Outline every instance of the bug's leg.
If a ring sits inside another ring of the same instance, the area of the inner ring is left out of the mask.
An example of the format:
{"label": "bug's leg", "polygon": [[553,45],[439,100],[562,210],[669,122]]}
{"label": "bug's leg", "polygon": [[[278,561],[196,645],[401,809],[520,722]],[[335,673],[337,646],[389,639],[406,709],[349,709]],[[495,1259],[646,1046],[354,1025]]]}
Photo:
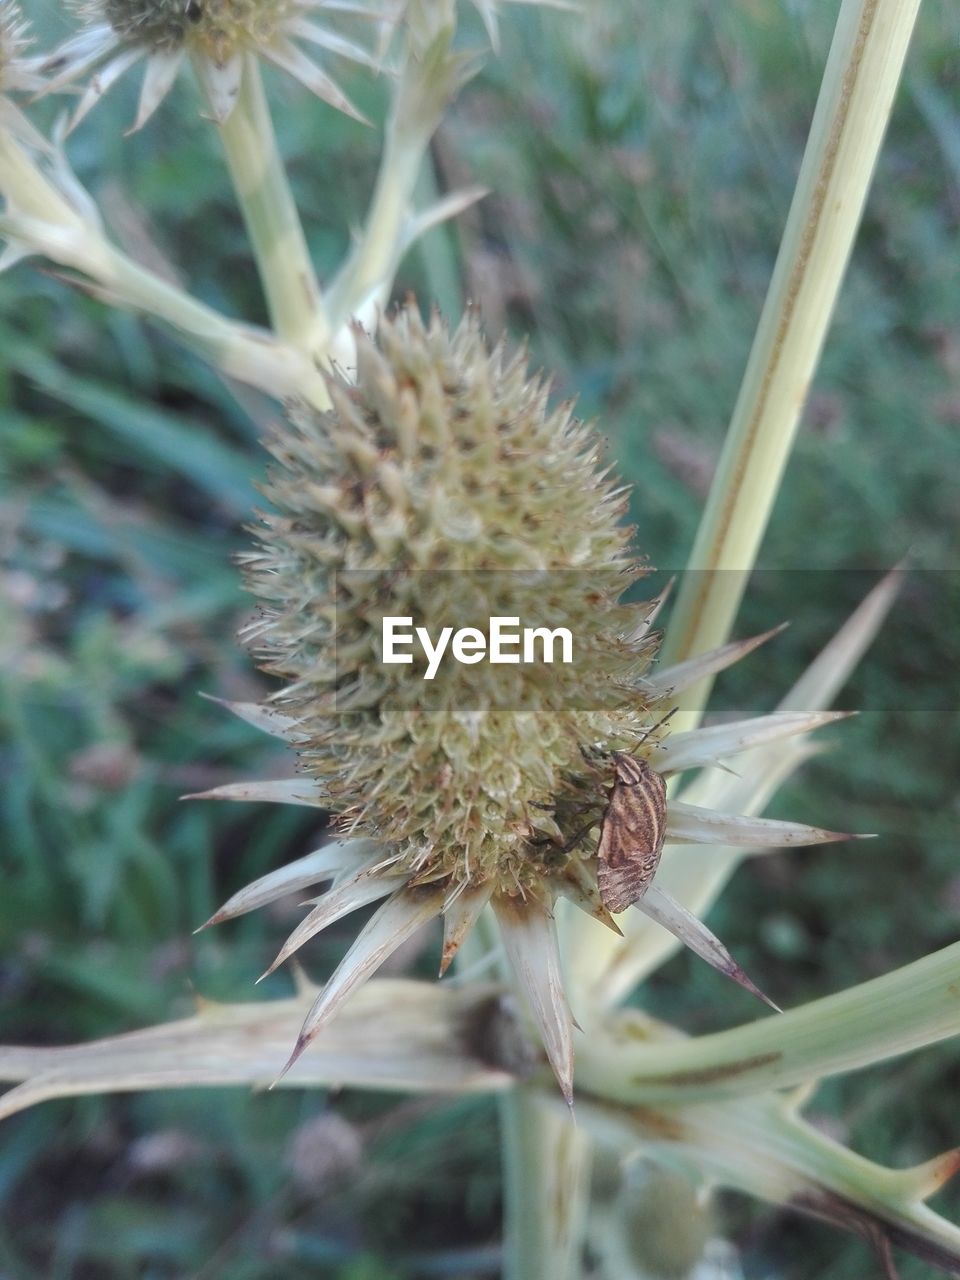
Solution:
{"label": "bug's leg", "polygon": [[597,824],[597,819],[593,818],[570,839],[562,847],[562,852],[568,852],[575,847],[584,836],[587,835],[591,828]]}

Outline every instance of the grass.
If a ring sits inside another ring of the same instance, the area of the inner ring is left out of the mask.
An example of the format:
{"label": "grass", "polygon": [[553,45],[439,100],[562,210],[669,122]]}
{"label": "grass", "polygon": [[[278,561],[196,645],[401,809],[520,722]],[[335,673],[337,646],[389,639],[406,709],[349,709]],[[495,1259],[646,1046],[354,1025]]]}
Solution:
{"label": "grass", "polygon": [[[285,768],[280,751],[196,696],[253,697],[266,687],[232,637],[249,608],[232,563],[264,464],[257,443],[273,407],[222,382],[156,332],[102,308],[25,264],[0,280],[0,401],[3,407],[0,711],[7,733],[3,748],[0,1038],[48,1044],[96,1037],[183,1013],[194,995],[245,1000],[290,917],[261,913],[197,939],[190,932],[232,889],[308,847],[312,822],[279,810],[177,804],[184,790]],[[495,194],[405,262],[399,283],[456,311],[464,294],[479,300],[491,331],[529,332],[535,355],[601,424],[632,483],[639,544],[664,571],[682,565],[734,396],[782,227],[830,33],[828,6],[765,0],[721,6],[604,3],[582,20],[509,8],[502,58],[467,90],[434,151],[437,185],[484,182]],[[960,117],[948,6],[926,5],[848,281],[739,631],[789,617],[795,626],[717,690],[724,706],[765,708],[857,602],[872,574],[909,554],[917,569],[887,633],[841,699],[865,713],[832,733],[833,749],[779,796],[773,814],[881,833],[871,844],[770,856],[740,872],[710,922],[780,1003],[791,1005],[903,964],[956,938],[960,909],[956,845],[958,586],[955,507],[960,467],[960,351],[955,248],[960,208]],[[33,1280],[211,1277],[270,1280],[310,1274],[344,1280],[490,1274],[500,1225],[493,1104],[207,1091],[48,1104],[5,1125],[0,1150],[0,1275]],[[212,137],[186,90],[137,138],[120,137],[132,114],[132,86],[121,84],[70,144],[78,174],[103,196],[118,231],[144,250],[156,244],[207,301],[253,320],[263,316]],[[957,1050],[949,1045],[823,1087],[813,1109],[860,1152],[901,1166],[956,1143]],[[294,181],[322,275],[336,262],[371,183],[378,138],[271,80]],[[722,1229],[741,1246],[745,1276],[847,1280],[873,1266],[862,1244],[822,1226],[724,1199]],[[658,974],[643,997],[655,1011],[692,1028],[725,1025],[749,1013],[702,964],[680,957]],[[307,962],[322,977],[352,932],[349,924],[314,943]],[[346,1158],[323,1125],[340,1115],[362,1156]],[[376,114],[380,90],[356,84],[360,106]],[[64,21],[39,5],[39,23],[60,32]],[[303,1151],[329,1155],[333,1170],[311,1167]],[[412,964],[432,968],[434,942]],[[904,1280],[928,1274],[907,1259]]]}

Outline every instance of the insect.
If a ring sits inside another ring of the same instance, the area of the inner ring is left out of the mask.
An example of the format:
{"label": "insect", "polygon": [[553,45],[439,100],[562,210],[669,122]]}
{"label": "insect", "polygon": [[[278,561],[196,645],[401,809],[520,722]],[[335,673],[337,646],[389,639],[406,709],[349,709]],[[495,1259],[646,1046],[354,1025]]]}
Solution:
{"label": "insect", "polygon": [[622,752],[615,752],[613,756],[615,777],[602,823],[598,851],[598,888],[603,905],[614,914],[623,911],[643,896],[657,869],[665,836],[666,808],[666,785],[662,776],[644,761]]}

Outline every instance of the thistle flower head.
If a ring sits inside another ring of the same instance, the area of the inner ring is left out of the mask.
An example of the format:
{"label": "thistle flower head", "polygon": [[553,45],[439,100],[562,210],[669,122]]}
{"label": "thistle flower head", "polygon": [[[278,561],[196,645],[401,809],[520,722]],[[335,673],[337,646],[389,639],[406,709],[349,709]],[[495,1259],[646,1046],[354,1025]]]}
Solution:
{"label": "thistle flower head", "polygon": [[[266,608],[250,631],[267,669],[289,681],[276,705],[297,722],[303,768],[320,781],[347,825],[391,844],[399,867],[430,881],[449,875],[453,888],[489,880],[512,893],[533,880],[539,814],[551,808],[564,774],[582,765],[581,746],[610,733],[609,713],[649,661],[650,647],[625,643],[632,616],[617,597],[639,574],[622,520],[626,498],[600,466],[600,438],[571,416],[569,405],[549,411],[544,383],[526,377],[524,355],[508,359],[502,347],[489,354],[473,316],[451,335],[437,318],[425,327],[411,308],[381,326],[380,349],[360,334],[357,385],[332,381],[333,413],[302,418],[274,449],[278,460],[267,491],[280,515],[266,517],[262,550],[247,559],[249,586]],[[571,665],[484,667],[470,684],[448,668],[429,684],[413,665],[384,664],[382,618],[408,615],[433,631],[527,613],[536,600],[542,616],[564,622],[581,640],[581,660]]]}
{"label": "thistle flower head", "polygon": [[189,55],[202,82],[211,111],[219,123],[227,119],[238,96],[246,56],[261,56],[294,76],[312,92],[337,109],[359,118],[358,112],[332,78],[304,51],[303,44],[372,67],[376,59],[364,48],[316,20],[345,13],[381,19],[381,5],[360,0],[81,0],[75,5],[86,28],[59,47],[44,64],[51,75],[48,91],[63,89],[91,76],[72,119],[75,126],[122,74],[144,59],[146,66],[134,130],[143,126],[169,91],[185,56]]}
{"label": "thistle flower head", "polygon": [[0,0],[0,129],[6,130],[18,140],[37,150],[44,151],[48,148],[47,142],[8,95],[21,92],[36,93],[44,87],[44,82],[38,71],[39,59],[27,53],[31,43],[27,25],[15,0]]}
{"label": "thistle flower head", "polygon": [[1,0],[0,5],[0,93],[37,90],[42,83],[36,72],[36,59],[28,57],[26,52],[30,44],[26,23],[15,0]]}
{"label": "thistle flower head", "polygon": [[[601,439],[566,406],[550,407],[547,384],[527,372],[525,355],[487,349],[477,321],[470,314],[452,334],[436,316],[426,325],[410,306],[381,324],[377,343],[358,333],[357,382],[331,378],[329,414],[303,414],[270,446],[276,460],[266,490],[273,507],[256,532],[261,546],[245,558],[248,584],[262,608],[247,634],[266,669],[286,682],[266,707],[235,710],[297,746],[303,775],[282,785],[219,789],[221,797],[286,799],[332,810],[342,838],[238,894],[213,919],[236,915],[292,889],[333,877],[334,883],[284,945],[275,966],[326,925],[363,903],[386,898],[318,999],[303,1029],[297,1054],[353,988],[425,920],[444,915],[443,971],[486,904],[492,905],[506,951],[566,1095],[572,1088],[572,1019],[563,993],[553,905],[561,895],[616,930],[598,864],[615,822],[638,821],[617,843],[637,865],[629,900],[674,932],[711,963],[757,992],[717,939],[650,881],[664,840],[793,843],[836,837],[795,824],[731,818],[664,801],[662,778],[767,740],[815,727],[824,717],[773,717],[668,737],[664,713],[678,689],[735,660],[760,640],[731,645],[689,665],[652,675],[654,603],[626,606],[620,595],[643,574],[623,520],[627,496],[604,465]],[[400,618],[434,638],[446,627],[485,627],[495,615],[515,621],[532,615],[547,628],[567,627],[578,655],[573,662],[446,667],[428,684],[421,664],[385,662],[385,618]],[[632,781],[652,781],[649,790],[625,794]]]}

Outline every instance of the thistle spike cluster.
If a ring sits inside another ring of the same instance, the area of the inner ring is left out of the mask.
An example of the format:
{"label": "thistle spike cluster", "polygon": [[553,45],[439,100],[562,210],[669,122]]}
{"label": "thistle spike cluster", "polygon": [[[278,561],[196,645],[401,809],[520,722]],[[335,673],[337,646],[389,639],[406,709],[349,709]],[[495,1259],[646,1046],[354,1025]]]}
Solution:
{"label": "thistle spike cluster", "polygon": [[[300,413],[270,446],[275,459],[266,490],[273,507],[257,531],[260,547],[245,557],[246,577],[261,611],[244,636],[283,686],[265,707],[235,706],[236,714],[295,745],[303,772],[292,781],[235,784],[203,794],[219,798],[267,799],[325,807],[334,814],[340,838],[240,891],[208,923],[229,919],[295,890],[333,880],[285,944],[268,973],[325,927],[361,906],[383,900],[308,1013],[291,1064],[350,993],[423,923],[444,917],[442,973],[487,904],[493,911],[506,955],[565,1096],[572,1097],[573,1023],[562,980],[554,907],[562,896],[619,933],[598,889],[596,850],[612,783],[613,752],[629,752],[665,777],[826,724],[836,713],[769,716],[668,736],[664,715],[683,688],[739,659],[770,635],[730,644],[691,663],[653,673],[655,602],[627,606],[619,596],[644,574],[623,520],[628,496],[604,463],[601,438],[565,405],[550,407],[548,384],[528,374],[525,352],[509,356],[502,342],[491,353],[472,314],[452,334],[435,315],[426,325],[412,304],[381,323],[376,342],[358,331],[357,382],[331,376],[329,414]],[[516,615],[534,598],[569,627],[583,656],[574,666],[507,667],[520,683],[480,677],[467,691],[456,680],[429,692],[412,666],[383,663],[381,625],[384,615],[410,615],[434,632],[469,609]],[[668,842],[789,845],[845,838],[837,833],[792,823],[740,817],[669,801],[664,828]],[[653,883],[635,905],[718,969],[765,999],[711,931]]]}

